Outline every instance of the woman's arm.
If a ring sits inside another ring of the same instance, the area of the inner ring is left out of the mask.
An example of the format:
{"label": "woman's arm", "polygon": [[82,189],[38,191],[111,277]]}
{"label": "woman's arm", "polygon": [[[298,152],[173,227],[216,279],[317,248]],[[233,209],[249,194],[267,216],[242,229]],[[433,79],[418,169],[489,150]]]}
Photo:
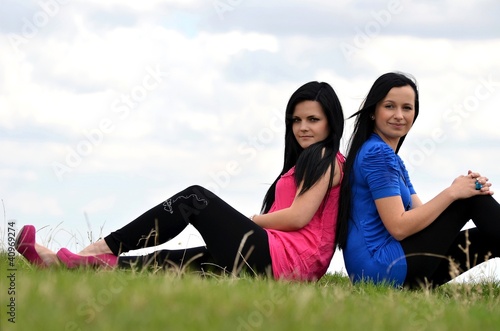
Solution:
{"label": "woman's arm", "polygon": [[412,196],[411,194],[412,205],[412,209],[419,207],[419,206],[423,205],[422,201],[420,199],[417,194],[413,194]]}
{"label": "woman's arm", "polygon": [[476,177],[479,177],[478,173],[469,172],[468,176],[460,176],[454,180],[452,184],[427,203],[423,204],[415,193],[412,197],[413,208],[406,212],[400,196],[387,197],[375,200],[376,207],[384,225],[391,235],[399,241],[422,230],[432,223],[450,204],[456,200],[468,198],[477,195],[489,195],[494,193],[488,189],[492,184],[487,182],[488,179],[480,176],[483,187],[480,191],[475,189],[475,185]]}
{"label": "woman's arm", "polygon": [[[298,197],[301,187],[298,188],[294,201],[290,207],[276,211],[271,213],[256,215],[252,218],[254,222],[264,228],[274,229],[284,231],[294,231],[300,229],[308,224],[316,212],[324,198],[328,189],[330,177],[331,167],[329,167],[325,174],[306,192]],[[335,159],[335,169],[333,179],[332,186],[338,185],[340,181],[340,174],[339,163]]]}

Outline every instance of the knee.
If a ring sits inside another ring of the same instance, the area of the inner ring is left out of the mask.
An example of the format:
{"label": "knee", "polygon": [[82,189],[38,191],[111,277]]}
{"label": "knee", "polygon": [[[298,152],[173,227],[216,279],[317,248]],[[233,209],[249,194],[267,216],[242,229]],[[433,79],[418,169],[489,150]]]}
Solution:
{"label": "knee", "polygon": [[216,195],[209,190],[202,186],[198,185],[191,185],[184,190],[183,193],[191,194],[195,194],[198,196],[202,196],[208,198],[216,197],[214,196]]}

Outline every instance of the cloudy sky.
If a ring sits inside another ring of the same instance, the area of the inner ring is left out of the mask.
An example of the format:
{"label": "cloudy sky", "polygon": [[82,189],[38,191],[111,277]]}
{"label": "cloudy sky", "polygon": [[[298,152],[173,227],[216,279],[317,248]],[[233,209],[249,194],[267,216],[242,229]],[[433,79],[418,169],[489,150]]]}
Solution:
{"label": "cloudy sky", "polygon": [[[0,196],[3,206],[2,239],[5,244],[5,221],[15,220],[18,225],[35,224],[40,240],[55,250],[64,245],[76,250],[122,225],[190,184],[200,184],[210,188],[248,216],[258,211],[265,191],[281,169],[283,150],[283,113],[289,97],[297,87],[311,80],[328,81],[338,93],[347,117],[356,111],[374,80],[387,71],[409,72],[419,81],[421,114],[400,153],[410,171],[414,185],[423,200],[430,199],[468,169],[478,170],[500,186],[499,124],[500,84],[500,4],[494,0],[464,1],[385,1],[323,0],[305,1],[219,0],[106,0],[53,0],[27,1],[3,0],[0,15],[0,182]],[[191,231],[169,245],[177,248],[201,243],[195,232]],[[350,136],[352,121],[348,121],[343,146]],[[338,262],[331,270],[341,268]]]}

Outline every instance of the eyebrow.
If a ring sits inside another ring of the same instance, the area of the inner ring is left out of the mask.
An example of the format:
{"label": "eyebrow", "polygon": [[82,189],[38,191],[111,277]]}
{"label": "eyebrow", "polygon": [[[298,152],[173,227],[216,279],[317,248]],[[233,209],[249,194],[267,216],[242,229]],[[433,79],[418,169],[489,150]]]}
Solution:
{"label": "eyebrow", "polygon": [[[322,116],[320,115],[318,115],[314,114],[312,115],[308,115],[304,117],[307,118],[311,118],[313,117],[318,118]],[[291,117],[296,118],[301,118],[300,116],[294,115]]]}
{"label": "eyebrow", "polygon": [[[383,103],[387,102],[396,103],[396,101],[389,99],[384,100],[382,101]],[[409,105],[414,106],[414,102],[412,103],[403,103],[403,105]]]}

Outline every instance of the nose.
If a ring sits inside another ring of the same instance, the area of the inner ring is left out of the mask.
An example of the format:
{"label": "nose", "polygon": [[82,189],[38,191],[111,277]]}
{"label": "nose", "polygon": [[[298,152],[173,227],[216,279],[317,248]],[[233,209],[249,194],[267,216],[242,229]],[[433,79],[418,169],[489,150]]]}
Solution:
{"label": "nose", "polygon": [[302,132],[308,131],[308,128],[307,121],[301,121],[300,124],[300,131],[304,131]]}
{"label": "nose", "polygon": [[401,107],[397,107],[395,112],[394,113],[394,117],[397,119],[403,119],[403,111]]}

